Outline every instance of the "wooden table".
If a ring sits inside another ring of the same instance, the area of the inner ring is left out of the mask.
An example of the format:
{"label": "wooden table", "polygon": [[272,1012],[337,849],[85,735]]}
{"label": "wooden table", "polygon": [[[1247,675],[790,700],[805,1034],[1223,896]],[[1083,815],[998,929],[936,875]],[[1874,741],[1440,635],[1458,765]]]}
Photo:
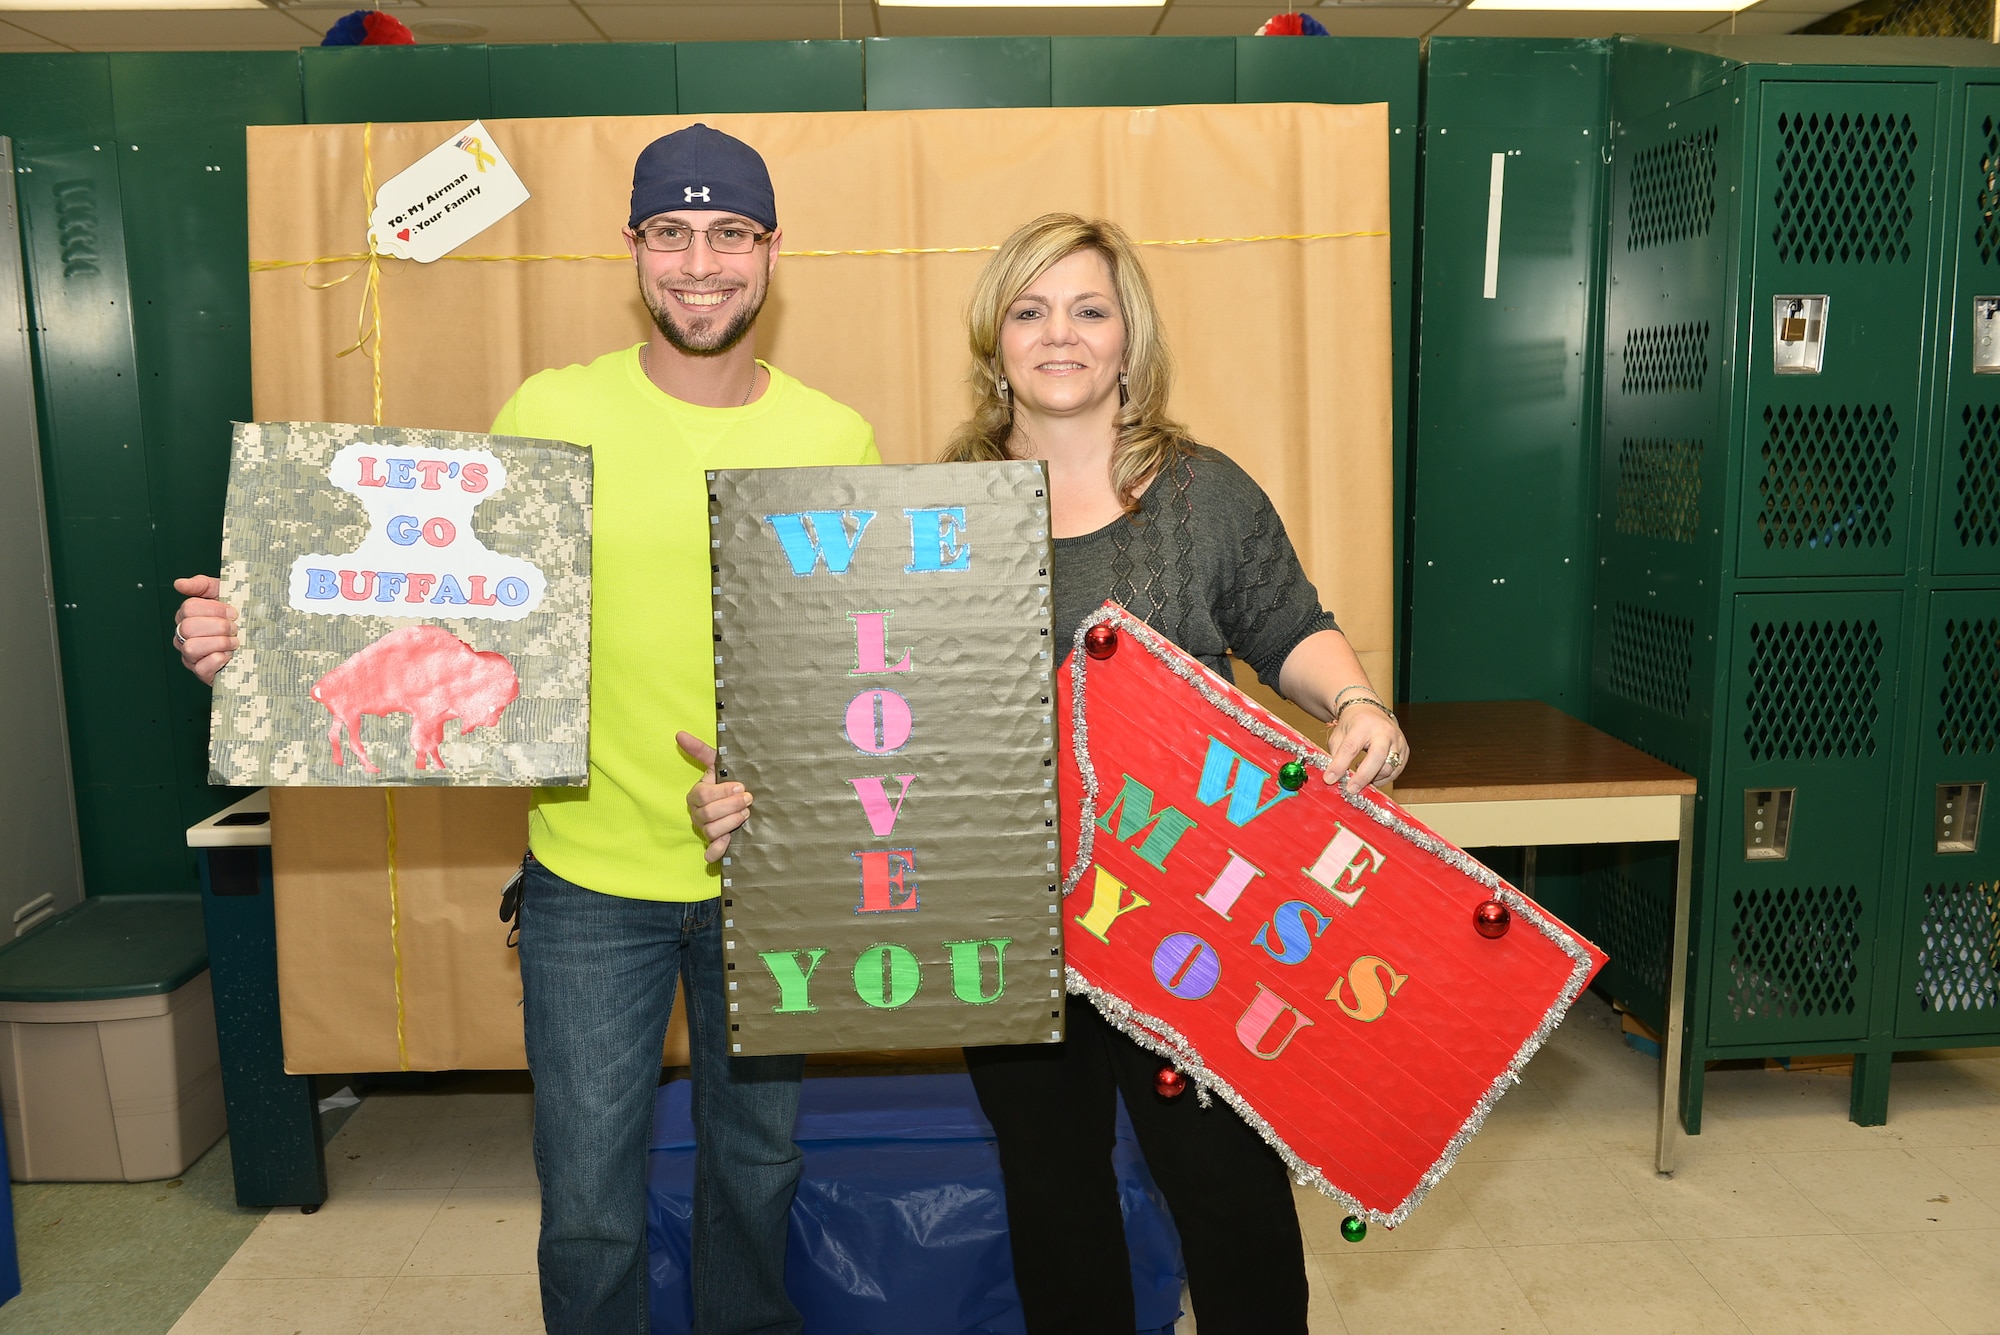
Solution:
{"label": "wooden table", "polygon": [[1673,939],[1663,1047],[1656,1169],[1670,1174],[1676,1145],[1687,961],[1696,780],[1538,700],[1407,704],[1399,714],[1411,749],[1410,765],[1392,787],[1395,800],[1442,837],[1462,847],[1520,846],[1528,850],[1522,890],[1532,896],[1533,850],[1540,845],[1645,842],[1678,842]]}

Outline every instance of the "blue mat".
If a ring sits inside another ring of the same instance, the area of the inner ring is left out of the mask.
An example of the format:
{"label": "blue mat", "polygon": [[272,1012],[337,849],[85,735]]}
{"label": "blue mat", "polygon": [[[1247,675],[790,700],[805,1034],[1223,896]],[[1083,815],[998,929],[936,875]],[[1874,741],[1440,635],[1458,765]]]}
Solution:
{"label": "blue mat", "polygon": [[[795,1138],[805,1154],[801,1185],[790,1216],[786,1288],[805,1319],[806,1335],[1025,1335],[1014,1283],[1001,1178],[993,1137],[966,1074],[806,1079]],[[652,1335],[692,1335],[691,1293],[688,1281],[694,1161],[689,1082],[679,1079],[659,1089],[648,1175]],[[1177,1234],[1138,1149],[1121,1105],[1115,1154],[1141,1335],[1170,1335],[1179,1316],[1183,1276]]]}
{"label": "blue mat", "polygon": [[4,1128],[0,1128],[0,1305],[21,1294],[22,1288],[19,1270],[11,1192],[6,1189],[10,1177],[5,1143]]}

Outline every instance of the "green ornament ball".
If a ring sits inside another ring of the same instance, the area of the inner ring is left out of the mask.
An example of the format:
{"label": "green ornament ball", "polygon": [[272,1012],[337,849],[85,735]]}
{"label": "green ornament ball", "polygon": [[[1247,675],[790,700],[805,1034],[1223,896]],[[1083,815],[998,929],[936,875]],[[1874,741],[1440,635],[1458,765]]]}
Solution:
{"label": "green ornament ball", "polygon": [[1278,772],[1278,780],[1281,787],[1288,791],[1296,792],[1305,786],[1308,776],[1307,768],[1301,761],[1293,760],[1282,765]]}
{"label": "green ornament ball", "polygon": [[1343,1219],[1340,1228],[1341,1234],[1344,1240],[1350,1243],[1359,1243],[1364,1239],[1367,1233],[1367,1223],[1356,1216],[1349,1216]]}

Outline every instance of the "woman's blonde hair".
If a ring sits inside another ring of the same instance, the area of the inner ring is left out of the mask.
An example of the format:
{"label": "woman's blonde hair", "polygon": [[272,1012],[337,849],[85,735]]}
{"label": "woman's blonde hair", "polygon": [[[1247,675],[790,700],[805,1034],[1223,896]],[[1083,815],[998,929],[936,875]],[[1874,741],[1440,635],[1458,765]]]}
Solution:
{"label": "woman's blonde hair", "polygon": [[1166,415],[1172,377],[1171,362],[1149,282],[1131,240],[1114,222],[1051,212],[1023,225],[1010,235],[981,272],[969,299],[966,319],[972,362],[969,378],[974,398],[973,414],[955,430],[941,457],[948,462],[995,461],[1009,458],[1007,443],[1013,428],[1012,398],[1000,391],[999,333],[1013,300],[1050,267],[1078,250],[1095,249],[1107,263],[1126,332],[1125,383],[1110,468],[1112,487],[1128,513],[1136,510],[1143,487],[1184,449],[1186,429]]}

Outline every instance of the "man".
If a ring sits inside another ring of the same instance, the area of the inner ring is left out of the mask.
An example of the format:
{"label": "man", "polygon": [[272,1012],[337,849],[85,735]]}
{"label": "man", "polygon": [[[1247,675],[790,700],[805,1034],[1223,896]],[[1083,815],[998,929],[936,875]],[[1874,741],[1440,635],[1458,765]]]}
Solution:
{"label": "man", "polygon": [[[493,433],[566,440],[591,447],[594,461],[591,772],[588,788],[537,790],[519,920],[527,1058],[536,1085],[535,1152],[543,1203],[539,1259],[545,1323],[554,1333],[646,1331],[645,1159],[661,1053],[677,975],[686,979],[697,1145],[693,1251],[694,1324],[703,1335],[800,1330],[783,1286],[786,1221],[802,1158],[792,1141],[802,1057],[729,1057],[716,870],[690,821],[684,794],[715,756],[708,740],[677,734],[692,764],[669,741],[675,723],[699,720],[712,741],[713,691],[706,469],[878,462],[871,429],[857,414],[755,358],[755,328],[781,241],[769,172],[749,145],[699,124],[655,141],[637,159],[626,241],[655,330],[644,344],[529,378],[500,411]],[[184,579],[175,641],[188,667],[210,681],[236,646],[233,610],[216,601],[213,578]]]}

